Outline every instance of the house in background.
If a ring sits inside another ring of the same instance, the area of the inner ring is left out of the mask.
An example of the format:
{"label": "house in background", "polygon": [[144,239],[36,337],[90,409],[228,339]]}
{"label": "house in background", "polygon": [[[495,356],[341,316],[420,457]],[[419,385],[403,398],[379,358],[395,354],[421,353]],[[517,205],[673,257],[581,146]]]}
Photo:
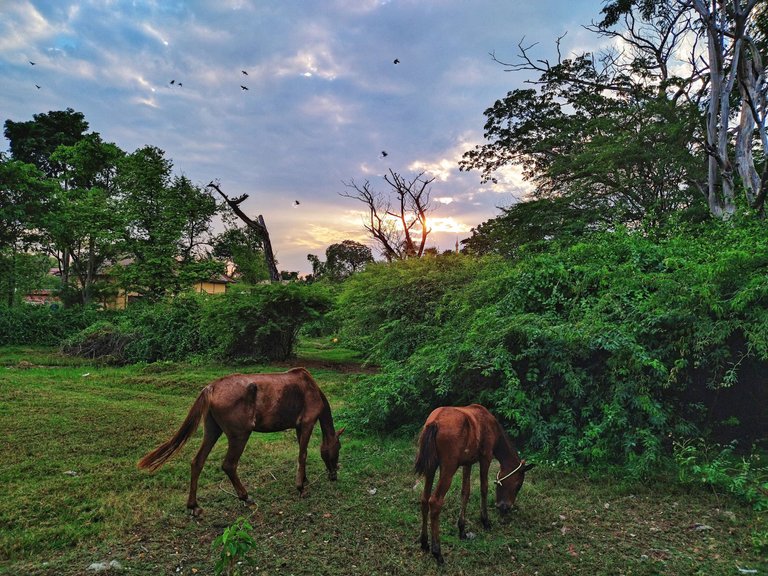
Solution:
{"label": "house in background", "polygon": [[[209,280],[198,282],[192,285],[191,289],[198,293],[217,294],[225,293],[230,285],[236,282],[231,276],[225,274],[221,274]],[[118,310],[126,309],[127,305],[142,298],[137,292],[128,292],[119,288],[116,294],[102,300],[105,309]]]}
{"label": "house in background", "polygon": [[[104,309],[115,310],[125,309],[129,303],[139,300],[142,296],[136,292],[127,292],[121,288],[115,287],[111,290],[107,290],[98,301]],[[220,274],[208,280],[192,284],[191,289],[198,293],[217,294],[225,293],[230,285],[237,281],[229,274]],[[44,305],[61,304],[61,300],[55,289],[40,289],[29,292],[24,298],[24,302],[35,305]],[[114,286],[113,280],[106,267],[106,271],[98,273],[99,279]],[[59,268],[51,268],[49,274],[56,277],[60,276]],[[118,261],[116,265],[126,265],[131,262],[130,258]]]}

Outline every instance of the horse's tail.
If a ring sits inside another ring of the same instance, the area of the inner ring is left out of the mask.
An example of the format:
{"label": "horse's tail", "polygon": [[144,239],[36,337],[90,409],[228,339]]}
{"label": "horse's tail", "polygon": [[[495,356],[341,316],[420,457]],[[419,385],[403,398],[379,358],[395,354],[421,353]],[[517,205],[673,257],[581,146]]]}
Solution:
{"label": "horse's tail", "polygon": [[153,472],[161,466],[181,449],[197,429],[200,421],[206,413],[210,404],[210,389],[207,387],[203,389],[190,409],[188,415],[175,435],[152,451],[147,454],[139,461],[137,465],[139,469],[148,469]]}
{"label": "horse's tail", "polygon": [[418,443],[419,447],[414,466],[414,470],[416,474],[422,476],[430,473],[434,473],[438,466],[438,459],[436,438],[438,430],[437,422],[433,422],[424,427],[420,435]]}

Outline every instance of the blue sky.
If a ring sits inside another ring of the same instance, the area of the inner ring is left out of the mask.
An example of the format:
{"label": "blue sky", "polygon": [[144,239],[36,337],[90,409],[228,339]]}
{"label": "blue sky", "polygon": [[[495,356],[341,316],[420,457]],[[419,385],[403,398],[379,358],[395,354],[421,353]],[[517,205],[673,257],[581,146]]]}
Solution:
{"label": "blue sky", "polygon": [[481,185],[478,173],[459,173],[457,164],[463,152],[482,141],[483,111],[526,80],[526,74],[506,72],[488,56],[491,51],[507,62],[515,59],[518,41],[537,42],[536,56],[554,58],[554,40],[565,32],[564,53],[592,50],[597,39],[580,27],[599,17],[602,0],[272,0],[154,0],[46,1],[0,0],[0,120],[26,121],[36,114],[70,107],[84,114],[92,130],[129,152],[148,144],[162,148],[178,172],[203,185],[216,178],[228,195],[250,194],[242,207],[251,216],[264,215],[281,269],[310,271],[307,253],[322,255],[328,245],[348,238],[368,243],[362,227],[363,205],[338,195],[345,190],[342,181],[370,181],[375,189],[387,190],[382,178],[389,168],[411,178],[423,170],[435,178],[431,193],[434,201],[432,245],[444,250],[469,235],[470,228],[498,214],[498,207],[511,205],[526,190],[515,169],[505,172],[497,185]]}

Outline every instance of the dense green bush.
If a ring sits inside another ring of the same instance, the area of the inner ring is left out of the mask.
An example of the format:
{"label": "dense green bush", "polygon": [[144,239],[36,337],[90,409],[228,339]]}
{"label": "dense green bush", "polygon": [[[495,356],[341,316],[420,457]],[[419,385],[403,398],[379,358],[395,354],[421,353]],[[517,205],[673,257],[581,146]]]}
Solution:
{"label": "dense green bush", "polygon": [[0,345],[47,345],[57,346],[63,340],[83,329],[95,321],[100,317],[100,311],[89,307],[81,307],[63,308],[59,306],[40,306],[25,304],[20,304],[12,307],[0,306]]}
{"label": "dense green bush", "polygon": [[266,284],[232,290],[222,299],[210,299],[204,307],[199,334],[204,347],[215,358],[236,359],[284,360],[293,354],[299,331],[305,322],[319,318],[321,314],[330,308],[332,301],[327,291],[321,285],[307,285],[296,283],[283,284]]}
{"label": "dense green bush", "polygon": [[298,333],[304,323],[317,318],[330,307],[331,298],[322,286],[295,284],[273,284],[236,288],[223,295],[187,294],[152,303],[135,303],[114,316],[111,322],[99,322],[68,339],[63,348],[65,352],[122,363],[190,360],[195,357],[231,360],[284,360],[293,354]]}
{"label": "dense green bush", "polygon": [[561,463],[620,464],[639,474],[651,469],[671,447],[669,438],[723,431],[725,421],[735,425],[727,432],[746,437],[765,433],[768,386],[768,231],[764,223],[731,224],[681,231],[655,239],[621,230],[593,235],[586,242],[533,254],[522,253],[516,261],[482,260],[460,264],[461,258],[425,260],[371,268],[348,282],[339,301],[346,302],[345,323],[358,345],[384,368],[361,385],[364,402],[355,415],[361,423],[379,430],[415,430],[436,405],[481,402],[493,409],[525,443],[526,447]]}

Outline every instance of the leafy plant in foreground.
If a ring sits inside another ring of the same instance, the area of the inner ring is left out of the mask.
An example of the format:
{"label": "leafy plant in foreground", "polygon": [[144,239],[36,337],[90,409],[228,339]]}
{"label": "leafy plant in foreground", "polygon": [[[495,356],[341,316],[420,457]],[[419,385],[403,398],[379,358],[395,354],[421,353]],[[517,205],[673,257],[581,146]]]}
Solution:
{"label": "leafy plant in foreground", "polygon": [[750,504],[758,511],[768,510],[768,466],[760,464],[760,456],[755,451],[747,457],[739,457],[734,453],[737,446],[735,441],[725,445],[709,444],[702,439],[676,441],[672,449],[678,466],[679,479],[684,483],[698,483],[710,486],[716,492],[723,489]]}
{"label": "leafy plant in foreground", "polygon": [[256,540],[249,534],[253,527],[245,518],[239,517],[234,523],[226,528],[212,543],[212,548],[218,551],[219,556],[215,565],[215,572],[216,576],[224,575],[229,576],[237,576],[241,574],[240,565],[247,554],[256,547]]}

